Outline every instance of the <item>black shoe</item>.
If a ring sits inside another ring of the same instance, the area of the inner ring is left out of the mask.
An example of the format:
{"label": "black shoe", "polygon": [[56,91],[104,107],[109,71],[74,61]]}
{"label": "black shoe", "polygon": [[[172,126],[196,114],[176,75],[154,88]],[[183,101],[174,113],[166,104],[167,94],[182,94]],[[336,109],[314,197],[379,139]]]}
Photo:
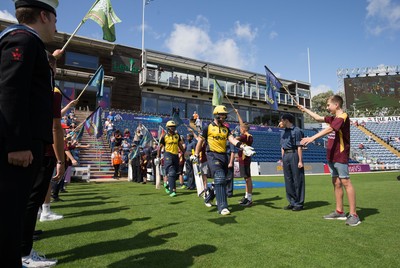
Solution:
{"label": "black shoe", "polygon": [[242,199],[237,202],[240,204],[241,204],[246,200],[248,199],[245,197],[242,198]]}
{"label": "black shoe", "polygon": [[56,197],[51,199],[51,203],[56,202],[61,202],[65,201],[59,198],[60,197]]}
{"label": "black shoe", "polygon": [[282,209],[287,210],[291,210],[295,207],[293,206],[289,204],[289,205],[286,206]]}
{"label": "black shoe", "polygon": [[292,211],[299,211],[303,210],[303,207],[301,206],[296,206],[292,208]]}
{"label": "black shoe", "polygon": [[38,235],[33,235],[32,239],[33,241],[37,241],[41,239],[40,238]]}
{"label": "black shoe", "polygon": [[254,203],[246,198],[242,201],[244,202],[239,203],[240,206],[246,206],[247,207],[252,205]]}
{"label": "black shoe", "polygon": [[41,230],[35,230],[33,233],[33,235],[39,235],[43,233],[43,231]]}

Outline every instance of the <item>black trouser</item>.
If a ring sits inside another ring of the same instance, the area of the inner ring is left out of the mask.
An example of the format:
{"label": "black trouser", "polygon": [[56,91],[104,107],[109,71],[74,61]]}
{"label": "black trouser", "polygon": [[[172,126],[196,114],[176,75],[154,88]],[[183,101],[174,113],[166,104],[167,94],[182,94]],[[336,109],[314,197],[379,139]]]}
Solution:
{"label": "black trouser", "polygon": [[227,197],[231,197],[233,196],[234,182],[234,166],[230,167],[228,167],[228,169],[226,177],[226,191]]}
{"label": "black trouser", "polygon": [[304,168],[298,168],[298,163],[299,159],[297,151],[292,152],[285,152],[282,159],[283,163],[283,168],[285,181],[286,195],[289,204],[295,207],[303,207],[304,203],[305,195],[305,181]]}
{"label": "black trouser", "polygon": [[33,244],[33,233],[35,229],[37,218],[38,211],[45,199],[54,170],[55,165],[56,161],[55,157],[44,156],[42,166],[38,175],[35,181],[28,201],[24,219],[24,224],[22,240],[21,251],[21,256],[26,256],[30,254]]}
{"label": "black trouser", "polygon": [[[65,182],[65,177],[67,173],[65,173],[59,181],[57,181],[51,182],[51,196],[54,200],[55,199],[59,198],[59,192],[64,188]],[[66,171],[68,167],[66,167],[65,169]]]}
{"label": "black trouser", "polygon": [[8,164],[8,154],[5,148],[5,141],[0,139],[0,204],[7,208],[7,213],[3,215],[0,221],[0,259],[2,267],[21,267],[21,244],[23,228],[23,220],[25,213],[27,203],[32,189],[33,183],[36,179],[40,168],[43,156],[43,143],[40,141],[32,141],[31,151],[33,155],[33,163],[26,168]]}
{"label": "black trouser", "polygon": [[193,170],[192,162],[190,160],[186,160],[185,163],[186,168],[187,182],[187,187],[191,189],[197,188],[196,187],[195,180]]}

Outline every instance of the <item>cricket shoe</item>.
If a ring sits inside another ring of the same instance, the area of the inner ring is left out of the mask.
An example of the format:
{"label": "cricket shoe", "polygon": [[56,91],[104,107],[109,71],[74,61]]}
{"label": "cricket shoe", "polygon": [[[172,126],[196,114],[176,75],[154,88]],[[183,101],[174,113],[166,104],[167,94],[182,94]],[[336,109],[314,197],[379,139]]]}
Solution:
{"label": "cricket shoe", "polygon": [[223,215],[230,215],[230,211],[226,208],[225,208],[221,210],[220,214]]}
{"label": "cricket shoe", "polygon": [[63,219],[63,216],[61,215],[56,214],[52,212],[51,212],[47,214],[44,214],[42,211],[40,218],[40,222],[51,221],[53,221]]}
{"label": "cricket shoe", "polygon": [[48,259],[43,255],[39,255],[36,251],[32,249],[30,255],[22,257],[21,259],[22,261],[22,266],[30,268],[31,267],[51,267],[57,264],[57,260],[53,259]]}

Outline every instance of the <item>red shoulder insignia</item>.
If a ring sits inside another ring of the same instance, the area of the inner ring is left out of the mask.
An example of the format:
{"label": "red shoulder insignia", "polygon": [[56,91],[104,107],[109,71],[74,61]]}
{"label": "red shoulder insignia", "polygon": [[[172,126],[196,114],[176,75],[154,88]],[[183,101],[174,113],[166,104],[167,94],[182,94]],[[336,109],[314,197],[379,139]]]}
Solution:
{"label": "red shoulder insignia", "polygon": [[11,55],[12,57],[10,58],[14,61],[23,61],[23,52],[20,48],[16,48],[12,51],[11,50]]}

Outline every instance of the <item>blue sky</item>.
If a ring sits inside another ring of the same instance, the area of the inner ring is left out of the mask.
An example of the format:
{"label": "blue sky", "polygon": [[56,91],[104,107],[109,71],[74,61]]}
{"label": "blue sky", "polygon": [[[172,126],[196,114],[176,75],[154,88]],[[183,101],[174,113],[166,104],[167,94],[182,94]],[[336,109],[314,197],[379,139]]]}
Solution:
{"label": "blue sky", "polygon": [[[350,68],[400,65],[400,0],[341,0],[329,1],[307,0],[257,0],[249,1],[227,0],[153,0],[145,7],[145,48],[206,61],[264,74],[264,65],[268,66],[277,76],[282,78],[308,82],[309,76],[308,70],[307,47],[310,51],[312,95],[331,89],[336,92],[340,86],[336,73],[339,68]],[[115,43],[141,48],[142,44],[142,0],[111,0],[115,12],[123,22],[116,24],[117,39]],[[57,28],[61,32],[72,33],[95,0],[60,0]],[[102,29],[93,21],[89,20],[78,30],[78,35],[102,40]],[[14,19],[14,3],[10,0],[2,0],[0,4],[0,17],[4,19]]]}

